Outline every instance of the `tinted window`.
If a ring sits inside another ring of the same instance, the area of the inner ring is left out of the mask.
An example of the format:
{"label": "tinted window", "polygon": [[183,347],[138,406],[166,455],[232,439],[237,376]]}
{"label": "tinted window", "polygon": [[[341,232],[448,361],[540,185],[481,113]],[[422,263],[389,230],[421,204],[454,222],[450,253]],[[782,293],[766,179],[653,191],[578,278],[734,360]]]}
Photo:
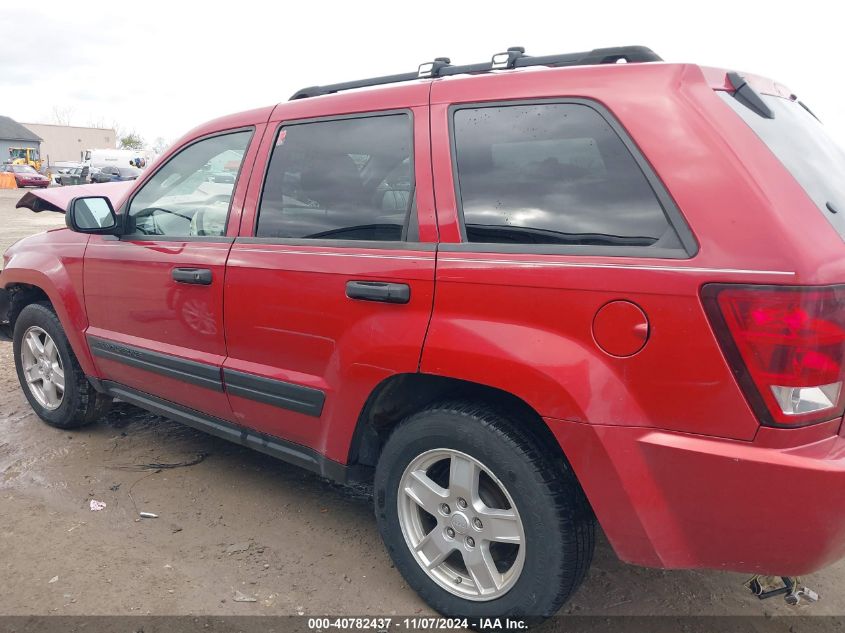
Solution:
{"label": "tinted window", "polygon": [[203,139],[189,146],[177,154],[158,170],[152,178],[143,185],[132,201],[129,210],[129,232],[145,235],[186,236],[220,236],[225,234],[228,213],[237,175],[252,134],[250,130]]}
{"label": "tinted window", "polygon": [[[730,94],[720,90],[719,96],[735,110],[756,133],[791,173],[840,234],[845,238],[845,151],[829,137],[821,123],[797,101],[769,95],[760,95],[776,116],[772,119],[766,118],[745,106]],[[828,202],[840,212],[835,215],[829,212],[827,208]]]}
{"label": "tinted window", "polygon": [[537,104],[458,109],[454,116],[454,134],[459,192],[467,238],[471,242],[495,243],[624,246],[680,248],[680,243],[651,187],[629,151],[604,118],[593,108],[577,104]]}
{"label": "tinted window", "polygon": [[268,170],[261,201],[256,235],[263,237],[396,241],[404,238],[413,194],[412,145],[411,119],[408,115],[399,114],[316,122],[285,126],[279,132]]}

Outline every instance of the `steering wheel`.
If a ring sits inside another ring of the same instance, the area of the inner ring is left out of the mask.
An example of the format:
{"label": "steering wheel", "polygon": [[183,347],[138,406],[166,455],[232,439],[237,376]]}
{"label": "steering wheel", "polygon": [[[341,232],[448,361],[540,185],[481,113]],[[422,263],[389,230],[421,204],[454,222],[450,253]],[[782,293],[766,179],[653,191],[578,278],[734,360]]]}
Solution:
{"label": "steering wheel", "polygon": [[192,217],[169,209],[158,207],[147,207],[132,216],[133,218],[134,230],[139,233],[145,235],[160,235],[157,233],[150,232],[137,225],[136,218],[154,216],[156,212],[161,212],[167,214],[175,215],[191,222]]}

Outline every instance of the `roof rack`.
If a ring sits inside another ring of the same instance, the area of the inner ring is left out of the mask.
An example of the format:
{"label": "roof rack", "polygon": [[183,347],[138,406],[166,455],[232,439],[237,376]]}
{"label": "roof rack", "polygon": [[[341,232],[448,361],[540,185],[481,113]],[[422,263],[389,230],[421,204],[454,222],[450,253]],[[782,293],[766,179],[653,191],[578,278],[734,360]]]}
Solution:
{"label": "roof rack", "polygon": [[506,52],[495,54],[489,62],[452,66],[450,58],[440,57],[431,62],[422,63],[417,71],[321,86],[313,86],[299,90],[289,100],[294,100],[329,94],[347,90],[411,81],[419,79],[443,77],[453,75],[486,73],[490,71],[535,66],[559,67],[604,64],[613,64],[623,61],[628,63],[655,62],[664,61],[655,53],[645,46],[626,46],[622,47],[601,48],[586,52],[539,56],[526,56],[524,47],[510,47]]}

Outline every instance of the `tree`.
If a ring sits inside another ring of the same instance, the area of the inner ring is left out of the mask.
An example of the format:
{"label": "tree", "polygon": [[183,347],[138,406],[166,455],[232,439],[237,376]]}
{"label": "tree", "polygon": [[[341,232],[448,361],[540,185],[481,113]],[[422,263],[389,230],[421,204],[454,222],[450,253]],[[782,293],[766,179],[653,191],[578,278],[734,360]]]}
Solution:
{"label": "tree", "polygon": [[155,154],[159,155],[163,153],[169,147],[170,143],[165,138],[161,137],[157,137],[152,145],[152,149]]}
{"label": "tree", "polygon": [[109,129],[103,117],[96,118],[90,117],[87,123],[87,127],[103,129]]}
{"label": "tree", "polygon": [[73,119],[74,108],[70,107],[62,107],[54,105],[52,109],[53,110],[52,114],[53,122],[59,125],[67,126],[71,125],[72,117]]}
{"label": "tree", "polygon": [[120,142],[121,138],[125,136],[129,133],[129,130],[124,128],[118,121],[113,121],[111,126],[115,133],[115,144],[116,148],[121,148]]}
{"label": "tree", "polygon": [[144,148],[145,143],[142,137],[133,131],[120,137],[119,140],[119,145],[120,149],[127,149],[140,150]]}

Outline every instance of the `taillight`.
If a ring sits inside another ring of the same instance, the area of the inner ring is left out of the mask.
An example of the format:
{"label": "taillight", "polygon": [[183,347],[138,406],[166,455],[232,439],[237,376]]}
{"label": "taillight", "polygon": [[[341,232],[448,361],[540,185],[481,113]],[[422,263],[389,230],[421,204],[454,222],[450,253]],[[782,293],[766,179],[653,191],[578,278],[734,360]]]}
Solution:
{"label": "taillight", "polygon": [[712,284],[704,286],[702,293],[704,304],[721,346],[751,406],[761,423],[770,425],[796,427],[829,420],[843,415],[843,382],[845,378],[845,286],[802,287]]}

